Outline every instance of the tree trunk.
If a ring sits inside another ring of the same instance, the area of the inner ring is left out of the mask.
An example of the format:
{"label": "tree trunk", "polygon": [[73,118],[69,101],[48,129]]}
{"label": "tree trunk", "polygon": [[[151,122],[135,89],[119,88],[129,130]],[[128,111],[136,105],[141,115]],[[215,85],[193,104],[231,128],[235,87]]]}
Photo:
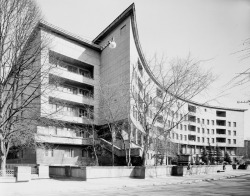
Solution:
{"label": "tree trunk", "polygon": [[4,177],[6,174],[6,157],[7,156],[3,155],[1,157],[1,166],[2,176]]}
{"label": "tree trunk", "polygon": [[92,140],[93,144],[93,148],[95,159],[95,166],[99,166],[99,162],[98,157],[96,152],[95,139],[94,135],[95,133],[93,126],[92,127],[92,132],[93,136]]}
{"label": "tree trunk", "polygon": [[112,137],[112,166],[114,166],[114,142]]}

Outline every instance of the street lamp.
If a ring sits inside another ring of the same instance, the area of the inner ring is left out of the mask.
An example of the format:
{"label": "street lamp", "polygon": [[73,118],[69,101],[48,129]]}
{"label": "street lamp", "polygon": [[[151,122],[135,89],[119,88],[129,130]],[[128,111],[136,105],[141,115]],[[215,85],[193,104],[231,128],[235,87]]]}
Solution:
{"label": "street lamp", "polygon": [[107,41],[109,42],[104,46],[101,47],[101,50],[103,50],[107,47],[110,46],[108,47],[112,49],[116,48],[116,42],[114,41],[114,37],[112,37],[111,41]]}

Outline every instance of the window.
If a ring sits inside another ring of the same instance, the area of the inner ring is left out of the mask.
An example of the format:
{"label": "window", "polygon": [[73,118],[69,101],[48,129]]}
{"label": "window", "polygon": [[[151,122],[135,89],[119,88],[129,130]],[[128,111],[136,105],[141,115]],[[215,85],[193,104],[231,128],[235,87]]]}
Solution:
{"label": "window", "polygon": [[93,98],[93,92],[89,91],[91,90],[85,89],[79,89],[79,94],[80,94],[86,97],[90,97]]}
{"label": "window", "polygon": [[53,149],[45,149],[45,156],[52,157],[53,157],[54,151],[53,153]]}
{"label": "window", "polygon": [[231,122],[228,122],[228,126],[231,127]]}
{"label": "window", "polygon": [[200,118],[197,118],[197,123],[200,123]]}
{"label": "window", "polygon": [[157,118],[157,122],[162,123],[163,123],[163,116],[162,115],[158,115]]}
{"label": "window", "polygon": [[64,153],[64,156],[67,157],[74,157],[74,150],[72,149],[66,149]]}
{"label": "window", "polygon": [[200,133],[200,128],[198,126],[198,133]]}
{"label": "window", "polygon": [[85,77],[92,78],[91,73],[89,70],[83,69],[79,69],[80,76],[81,75]]}
{"label": "window", "polygon": [[233,126],[236,127],[236,122],[233,122]]}
{"label": "window", "polygon": [[196,131],[196,126],[190,125],[188,125],[188,130],[191,131]]}
{"label": "window", "polygon": [[204,137],[202,137],[202,141],[204,144],[205,140]]}
{"label": "window", "polygon": [[209,125],[209,120],[207,120],[207,125]]}
{"label": "window", "polygon": [[224,111],[216,111],[216,115],[220,117],[226,117],[226,112]]}
{"label": "window", "polygon": [[215,141],[213,137],[212,139],[212,143],[216,142]]}
{"label": "window", "polygon": [[228,139],[228,144],[231,144],[231,139]]}
{"label": "window", "polygon": [[214,125],[214,120],[212,120],[212,125]]}
{"label": "window", "polygon": [[204,124],[204,119],[202,119],[202,124]]}
{"label": "window", "polygon": [[157,88],[156,91],[156,93],[157,97],[162,98],[163,96],[163,94],[161,90]]}
{"label": "window", "polygon": [[143,89],[143,85],[140,79],[138,77],[138,83],[139,91],[142,91]]}
{"label": "window", "polygon": [[187,131],[187,127],[188,126],[184,125],[184,130]]}
{"label": "window", "polygon": [[172,133],[172,139],[176,138],[173,136],[176,134]]}
{"label": "window", "polygon": [[79,117],[87,117],[88,115],[88,113],[86,109],[79,109]]}
{"label": "window", "polygon": [[210,143],[210,141],[208,137],[207,139],[207,143]]}
{"label": "window", "polygon": [[233,139],[233,143],[236,144],[236,139]]}
{"label": "window", "polygon": [[231,135],[231,130],[228,130],[228,135]]}
{"label": "window", "polygon": [[196,113],[196,107],[191,105],[188,105],[188,111],[190,112],[192,112]]}
{"label": "window", "polygon": [[197,141],[200,142],[200,137],[197,137]]}
{"label": "window", "polygon": [[133,110],[133,116],[137,121],[137,111],[134,105]]}
{"label": "window", "polygon": [[179,136],[178,138],[178,134],[176,134],[176,138],[178,141]]}
{"label": "window", "polygon": [[208,128],[207,130],[207,134],[210,134],[210,130]]}
{"label": "window", "polygon": [[204,135],[205,131],[204,128],[202,128],[202,132]]}
{"label": "window", "polygon": [[214,132],[214,129],[212,129],[212,134],[216,134]]}
{"label": "window", "polygon": [[89,157],[89,153],[87,149],[83,149],[82,152],[82,157],[87,157],[85,158]]}
{"label": "window", "polygon": [[184,136],[185,140],[186,142],[187,140],[187,135]]}
{"label": "window", "polygon": [[236,131],[233,131],[233,135],[236,136]]}
{"label": "window", "polygon": [[82,130],[77,130],[76,135],[76,137],[84,137],[84,131]]}
{"label": "window", "polygon": [[181,123],[180,125],[180,130],[184,129],[183,128],[183,125]]}
{"label": "window", "polygon": [[68,65],[68,71],[74,73],[78,73],[78,69],[75,67]]}
{"label": "window", "polygon": [[182,134],[180,134],[180,140],[184,139],[183,138]]}

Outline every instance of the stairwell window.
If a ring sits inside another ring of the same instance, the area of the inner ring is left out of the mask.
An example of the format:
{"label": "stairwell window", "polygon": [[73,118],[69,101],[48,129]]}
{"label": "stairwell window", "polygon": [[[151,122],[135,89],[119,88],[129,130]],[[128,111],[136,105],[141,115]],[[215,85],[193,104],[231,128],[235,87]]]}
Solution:
{"label": "stairwell window", "polygon": [[64,157],[74,157],[74,150],[72,149],[66,149],[64,153]]}

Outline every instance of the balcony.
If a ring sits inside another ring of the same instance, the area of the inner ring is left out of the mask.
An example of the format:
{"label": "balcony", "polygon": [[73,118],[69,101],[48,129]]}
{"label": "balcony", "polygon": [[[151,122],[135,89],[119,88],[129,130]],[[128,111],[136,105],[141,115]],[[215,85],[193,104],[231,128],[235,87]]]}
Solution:
{"label": "balcony", "polygon": [[226,126],[226,120],[216,120],[216,125],[219,126]]}
{"label": "balcony", "polygon": [[188,121],[192,122],[196,122],[196,117],[192,115],[188,115]]}
{"label": "balcony", "polygon": [[94,105],[94,99],[92,97],[88,96],[86,96],[78,94],[74,94],[58,91],[54,91],[49,95],[52,97],[57,98],[63,100],[67,100],[71,102],[74,102],[79,104],[83,104]]}
{"label": "balcony", "polygon": [[216,139],[216,143],[219,144],[224,144],[225,146],[226,142],[226,138],[218,137]]}
{"label": "balcony", "polygon": [[226,129],[216,129],[216,134],[220,134],[218,135],[224,134],[222,135],[226,134]]}
{"label": "balcony", "polygon": [[226,117],[226,112],[224,111],[216,111],[216,116],[221,117]]}
{"label": "balcony", "polygon": [[54,69],[50,71],[50,73],[56,76],[58,76],[67,80],[74,81],[78,83],[82,83],[87,84],[94,86],[95,84],[95,83],[94,79],[89,77],[85,77],[85,76],[80,74],[71,72],[65,69],[64,69],[58,67],[54,68]]}
{"label": "balcony", "polygon": [[56,136],[52,135],[38,134],[35,137],[36,141],[41,142],[51,143],[58,144],[62,144],[79,145],[92,145],[92,138],[88,138],[74,137]]}
{"label": "balcony", "polygon": [[80,117],[72,116],[64,115],[63,112],[57,112],[56,114],[52,114],[47,116],[44,115],[43,117],[44,117],[57,120],[69,122],[75,123],[88,124],[94,123],[94,120],[85,118],[86,117]]}
{"label": "balcony", "polygon": [[196,136],[194,135],[188,135],[188,140],[190,141],[194,141],[195,143],[196,139]]}
{"label": "balcony", "polygon": [[196,131],[196,126],[192,125],[188,125],[188,130],[191,131]]}

